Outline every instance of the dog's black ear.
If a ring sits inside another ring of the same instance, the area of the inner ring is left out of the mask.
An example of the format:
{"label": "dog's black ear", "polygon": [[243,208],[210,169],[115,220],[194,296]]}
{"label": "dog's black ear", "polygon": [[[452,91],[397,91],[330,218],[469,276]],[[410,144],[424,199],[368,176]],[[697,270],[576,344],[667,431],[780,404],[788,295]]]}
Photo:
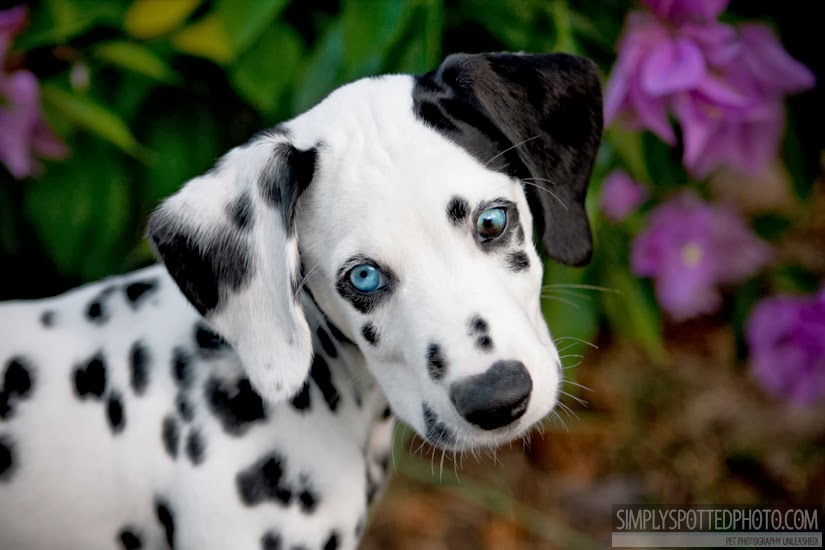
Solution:
{"label": "dog's black ear", "polygon": [[435,70],[417,78],[413,93],[415,115],[466,149],[488,168],[501,171],[522,180],[543,246],[550,257],[567,265],[582,265],[589,261],[592,251],[592,238],[584,207],[585,196],[593,164],[601,138],[603,123],[601,86],[595,65],[587,59],[565,54],[533,55],[501,53],[451,55]]}
{"label": "dog's black ear", "polygon": [[316,149],[299,150],[290,143],[287,132],[276,128],[231,151],[210,171],[189,181],[150,215],[148,236],[157,254],[187,299],[232,346],[240,358],[251,381],[264,398],[271,401],[288,398],[299,390],[307,377],[313,353],[310,330],[296,290],[300,279],[300,264],[294,218],[297,200],[314,176]]}

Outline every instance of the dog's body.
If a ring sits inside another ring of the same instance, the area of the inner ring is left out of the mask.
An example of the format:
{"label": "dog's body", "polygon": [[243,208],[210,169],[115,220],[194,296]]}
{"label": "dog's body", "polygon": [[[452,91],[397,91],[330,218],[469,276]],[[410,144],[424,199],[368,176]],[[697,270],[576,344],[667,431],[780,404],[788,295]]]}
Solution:
{"label": "dog's body", "polygon": [[153,214],[147,233],[164,264],[82,288],[52,299],[0,306],[0,547],[20,549],[174,548],[189,549],[352,548],[358,543],[368,504],[386,479],[394,412],[428,441],[451,451],[497,445],[522,435],[554,407],[560,378],[559,357],[540,312],[541,262],[529,238],[535,218],[544,248],[555,260],[578,265],[590,256],[590,236],[582,203],[601,128],[600,88],[592,66],[572,56],[483,55],[450,57],[439,70],[417,78],[402,75],[363,80],[340,89],[311,111],[232,150],[208,173],[189,182]]}

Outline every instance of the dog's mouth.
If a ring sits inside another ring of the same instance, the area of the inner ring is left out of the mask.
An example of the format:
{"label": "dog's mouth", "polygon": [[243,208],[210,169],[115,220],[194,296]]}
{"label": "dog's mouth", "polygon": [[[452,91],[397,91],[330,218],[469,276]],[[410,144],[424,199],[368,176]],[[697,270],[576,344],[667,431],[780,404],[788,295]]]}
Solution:
{"label": "dog's mouth", "polygon": [[447,451],[458,452],[481,448],[495,448],[521,438],[528,433],[535,423],[527,423],[522,419],[502,427],[490,430],[480,428],[475,426],[467,427],[456,427],[441,417],[429,406],[425,403],[422,408],[425,426],[425,433],[421,434],[431,445]]}

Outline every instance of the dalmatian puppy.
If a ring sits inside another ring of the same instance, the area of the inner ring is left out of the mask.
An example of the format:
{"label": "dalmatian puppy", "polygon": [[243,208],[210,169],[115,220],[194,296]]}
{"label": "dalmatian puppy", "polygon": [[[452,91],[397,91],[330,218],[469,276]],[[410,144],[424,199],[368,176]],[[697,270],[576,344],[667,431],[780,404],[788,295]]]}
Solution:
{"label": "dalmatian puppy", "polygon": [[311,110],[238,146],[160,205],[148,222],[148,237],[162,263],[44,300],[0,304],[0,547],[6,549],[331,549],[356,547],[363,530],[366,510],[385,482],[395,415],[434,445],[453,452],[496,446],[523,436],[555,407],[560,383],[560,359],[540,310],[542,262],[533,243],[534,233],[549,258],[570,265],[584,264],[591,256],[591,236],[584,208],[586,189],[602,128],[600,83],[593,63],[571,55],[492,54],[450,55],[438,69],[420,76],[396,75],[362,79],[337,90]]}

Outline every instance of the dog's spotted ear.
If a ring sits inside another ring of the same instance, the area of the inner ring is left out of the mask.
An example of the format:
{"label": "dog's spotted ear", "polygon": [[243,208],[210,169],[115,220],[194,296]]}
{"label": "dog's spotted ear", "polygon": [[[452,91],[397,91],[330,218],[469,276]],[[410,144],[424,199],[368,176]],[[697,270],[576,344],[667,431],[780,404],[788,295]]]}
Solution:
{"label": "dog's spotted ear", "polygon": [[166,200],[149,218],[148,235],[157,254],[187,299],[236,350],[255,388],[268,400],[275,401],[297,393],[307,376],[312,357],[311,334],[297,292],[300,276],[300,263],[293,216],[297,200],[314,176],[316,149],[300,150],[290,145],[287,131],[275,130],[258,136],[224,156],[212,170],[187,182],[177,193]]}
{"label": "dog's spotted ear", "polygon": [[435,70],[417,78],[413,94],[415,112],[418,117],[466,149],[486,166],[522,180],[544,249],[555,260],[571,265],[581,265],[589,261],[592,251],[592,238],[584,207],[586,191],[596,153],[601,139],[603,122],[601,87],[595,65],[587,59],[565,54],[531,55],[500,53],[451,55]]}

